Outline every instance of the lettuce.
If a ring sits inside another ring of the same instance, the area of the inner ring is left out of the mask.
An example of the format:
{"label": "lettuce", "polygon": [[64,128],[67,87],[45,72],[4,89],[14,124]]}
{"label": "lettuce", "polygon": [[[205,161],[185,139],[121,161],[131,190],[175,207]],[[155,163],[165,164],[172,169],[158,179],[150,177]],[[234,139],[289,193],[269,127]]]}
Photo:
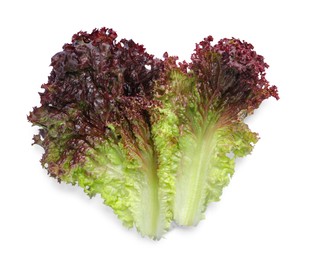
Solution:
{"label": "lettuce", "polygon": [[47,83],[42,85],[41,107],[34,107],[27,119],[34,125],[39,126],[39,133],[34,136],[34,143],[43,147],[44,151],[41,162],[50,176],[62,182],[80,186],[91,197],[99,194],[106,205],[110,206],[121,221],[128,228],[135,227],[142,235],[159,240],[170,228],[173,221],[180,225],[193,226],[203,219],[208,203],[219,200],[223,189],[229,182],[234,172],[235,158],[247,156],[251,151],[259,136],[252,132],[244,122],[244,118],[252,113],[266,99],[272,96],[278,99],[277,88],[269,84],[265,77],[265,70],[268,66],[262,57],[255,52],[252,45],[237,39],[222,39],[215,45],[210,45],[213,40],[210,35],[197,45],[191,57],[191,63],[178,62],[178,58],[165,53],[163,59],[158,59],[146,52],[144,46],[127,39],[116,41],[117,33],[111,29],[103,28],[90,33],[80,32],[74,35],[70,44],[65,44],[62,51],[53,56],[51,64],[53,68]]}

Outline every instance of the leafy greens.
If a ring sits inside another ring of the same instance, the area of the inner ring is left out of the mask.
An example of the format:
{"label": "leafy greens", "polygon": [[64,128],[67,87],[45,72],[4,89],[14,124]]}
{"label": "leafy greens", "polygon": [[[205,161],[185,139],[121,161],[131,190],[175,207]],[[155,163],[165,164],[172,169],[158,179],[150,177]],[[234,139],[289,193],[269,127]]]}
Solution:
{"label": "leafy greens", "polygon": [[259,136],[250,130],[244,122],[244,118],[258,108],[262,101],[272,96],[278,99],[277,88],[269,84],[265,77],[265,70],[268,66],[262,57],[255,52],[252,45],[234,38],[221,40],[212,46],[213,37],[209,36],[197,45],[190,62],[178,62],[178,58],[165,53],[162,59],[158,59],[146,52],[144,47],[131,40],[124,39],[117,41],[117,33],[111,29],[103,28],[94,30],[91,34],[80,32],[74,35],[70,44],[65,44],[62,51],[53,56],[51,64],[53,68],[47,83],[42,85],[41,106],[35,107],[28,117],[29,121],[40,128],[38,134],[34,136],[34,143],[44,147],[44,152],[41,162],[51,176],[62,182],[80,185],[90,197],[100,194],[106,205],[110,206],[118,217],[126,227],[135,227],[144,236],[159,240],[168,229],[173,221],[180,225],[193,226],[203,219],[208,203],[219,200],[223,189],[229,182],[234,172],[235,158],[245,156],[250,153]]}

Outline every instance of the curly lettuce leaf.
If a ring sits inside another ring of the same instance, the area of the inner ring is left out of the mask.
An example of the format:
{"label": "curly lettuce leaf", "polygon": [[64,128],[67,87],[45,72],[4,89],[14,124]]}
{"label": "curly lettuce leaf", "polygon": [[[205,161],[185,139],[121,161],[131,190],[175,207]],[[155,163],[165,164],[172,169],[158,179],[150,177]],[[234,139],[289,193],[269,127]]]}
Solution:
{"label": "curly lettuce leaf", "polygon": [[268,66],[262,57],[255,52],[252,45],[236,39],[222,39],[215,46],[210,45],[213,37],[209,36],[197,45],[190,64],[176,63],[177,58],[165,56],[165,71],[156,90],[156,97],[168,106],[170,112],[174,111],[177,118],[177,127],[180,133],[176,141],[179,161],[177,167],[175,184],[174,219],[179,225],[195,225],[203,218],[208,204],[219,200],[223,189],[229,182],[234,172],[235,158],[249,155],[258,139],[258,135],[250,131],[247,125],[243,122],[245,117],[253,112],[261,103],[265,99],[272,96],[278,99],[276,86],[270,86],[265,77],[265,70]]}
{"label": "curly lettuce leaf", "polygon": [[41,107],[35,107],[28,118],[33,124],[40,127],[40,133],[34,137],[35,143],[41,145],[45,151],[41,161],[50,175],[60,181],[81,186],[89,196],[100,194],[106,204],[110,206],[127,227],[135,226],[142,234],[158,239],[169,228],[172,214],[168,213],[169,207],[166,197],[171,197],[169,180],[161,176],[161,172],[166,173],[158,163],[158,144],[154,142],[154,138],[151,129],[150,116],[149,111],[158,105],[152,100],[152,93],[153,81],[157,78],[162,67],[161,61],[146,53],[143,46],[124,39],[116,43],[117,34],[111,29],[103,28],[99,30],[95,30],[90,34],[83,32],[74,35],[71,44],[65,44],[62,52],[56,54],[52,59],[52,70],[48,83],[43,85],[44,91],[41,95]]}

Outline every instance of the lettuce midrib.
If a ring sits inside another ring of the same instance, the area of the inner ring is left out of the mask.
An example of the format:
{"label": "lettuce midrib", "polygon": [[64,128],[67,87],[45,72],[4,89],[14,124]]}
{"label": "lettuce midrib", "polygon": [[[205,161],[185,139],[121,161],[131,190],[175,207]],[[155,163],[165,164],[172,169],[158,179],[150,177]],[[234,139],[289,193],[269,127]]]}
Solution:
{"label": "lettuce midrib", "polygon": [[209,124],[201,131],[200,131],[195,135],[193,134],[186,137],[192,145],[189,145],[182,153],[181,165],[178,170],[176,184],[176,197],[174,209],[175,220],[181,225],[193,225],[198,223],[202,217],[201,215],[203,210],[204,201],[207,194],[207,184],[209,171],[211,167],[210,163],[210,159],[213,155],[216,141],[214,137],[217,129],[214,124]]}

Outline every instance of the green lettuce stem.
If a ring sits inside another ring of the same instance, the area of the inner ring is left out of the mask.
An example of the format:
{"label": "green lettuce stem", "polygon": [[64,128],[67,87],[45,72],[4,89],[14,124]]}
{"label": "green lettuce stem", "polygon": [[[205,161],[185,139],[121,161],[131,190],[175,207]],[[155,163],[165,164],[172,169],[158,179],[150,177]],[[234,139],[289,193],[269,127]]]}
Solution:
{"label": "green lettuce stem", "polygon": [[174,215],[175,220],[179,225],[188,226],[197,225],[199,221],[203,218],[203,213],[205,209],[205,200],[208,192],[207,189],[208,177],[210,165],[210,159],[215,146],[214,141],[214,137],[215,129],[209,125],[204,132],[195,140],[196,144],[195,147],[189,147],[188,151],[185,151],[185,157],[183,160],[189,161],[188,166],[184,166],[177,178],[176,201],[175,200]]}
{"label": "green lettuce stem", "polygon": [[134,214],[135,216],[134,220],[137,228],[143,236],[147,236],[156,239],[160,238],[162,234],[161,217],[160,203],[159,194],[159,182],[157,174],[157,161],[154,152],[150,151],[148,154],[146,154],[143,160],[144,169],[142,170],[146,175],[141,176],[146,180],[140,182],[144,183],[140,193],[140,198],[138,204],[134,210]]}

